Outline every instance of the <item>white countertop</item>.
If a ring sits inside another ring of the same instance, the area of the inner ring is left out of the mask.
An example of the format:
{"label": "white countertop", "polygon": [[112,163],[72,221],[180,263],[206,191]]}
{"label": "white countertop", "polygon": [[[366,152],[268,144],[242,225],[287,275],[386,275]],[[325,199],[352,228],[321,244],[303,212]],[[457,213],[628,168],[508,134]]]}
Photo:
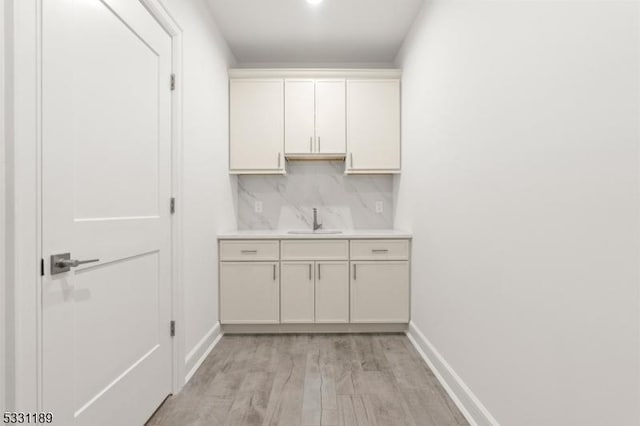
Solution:
{"label": "white countertop", "polygon": [[379,229],[367,230],[358,229],[354,230],[340,230],[340,233],[323,233],[322,229],[319,233],[296,233],[292,234],[287,230],[242,230],[225,232],[218,234],[218,240],[241,239],[411,239],[413,235],[409,232],[392,229]]}

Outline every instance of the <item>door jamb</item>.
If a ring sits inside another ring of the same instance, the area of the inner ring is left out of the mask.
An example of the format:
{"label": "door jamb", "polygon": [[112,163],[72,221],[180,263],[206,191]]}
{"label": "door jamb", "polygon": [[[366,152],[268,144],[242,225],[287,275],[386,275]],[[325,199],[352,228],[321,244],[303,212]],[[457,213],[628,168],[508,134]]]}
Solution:
{"label": "door jamb", "polygon": [[162,4],[160,0],[138,0],[158,22],[171,38],[172,42],[172,72],[175,76],[175,84],[171,97],[172,119],[172,152],[171,156],[172,170],[172,197],[175,197],[175,213],[171,216],[172,262],[172,301],[171,308],[172,318],[175,322],[175,335],[172,341],[172,357],[173,361],[172,384],[173,394],[177,393],[184,385],[185,370],[185,343],[183,301],[183,286],[182,273],[183,261],[182,257],[183,235],[183,172],[182,167],[183,161],[182,116],[183,88],[182,70],[183,48],[182,29],[172,15]]}

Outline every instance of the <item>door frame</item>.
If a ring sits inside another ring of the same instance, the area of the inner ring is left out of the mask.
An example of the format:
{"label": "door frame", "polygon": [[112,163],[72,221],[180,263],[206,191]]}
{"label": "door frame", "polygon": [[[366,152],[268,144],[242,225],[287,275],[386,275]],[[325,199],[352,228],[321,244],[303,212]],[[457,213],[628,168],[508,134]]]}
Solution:
{"label": "door frame", "polygon": [[[8,46],[6,84],[6,107],[5,111],[7,176],[6,187],[6,271],[7,275],[6,296],[8,318],[6,332],[6,409],[18,411],[39,411],[45,408],[42,404],[42,279],[40,262],[45,255],[42,250],[42,4],[45,0],[6,0]],[[171,216],[171,254],[172,260],[171,295],[171,315],[176,324],[176,332],[172,342],[172,390],[175,394],[184,386],[184,329],[182,263],[183,220],[182,215],[183,174],[182,165],[182,107],[183,103],[182,80],[182,29],[160,0],[138,0],[172,39],[172,71],[176,76],[175,90],[171,93],[172,124],[171,146],[171,178],[172,196],[176,198],[176,213]]]}

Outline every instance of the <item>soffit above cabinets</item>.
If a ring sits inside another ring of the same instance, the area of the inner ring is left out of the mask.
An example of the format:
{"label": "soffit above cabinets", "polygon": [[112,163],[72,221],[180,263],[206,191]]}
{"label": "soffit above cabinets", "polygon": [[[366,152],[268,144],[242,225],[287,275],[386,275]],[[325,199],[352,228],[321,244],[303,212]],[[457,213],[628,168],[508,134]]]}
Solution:
{"label": "soffit above cabinets", "polygon": [[233,79],[250,78],[278,78],[291,79],[295,78],[322,79],[340,78],[345,79],[364,79],[368,78],[377,79],[393,78],[400,79],[403,72],[399,69],[386,68],[374,69],[349,69],[307,68],[233,68],[228,71],[229,78]]}
{"label": "soffit above cabinets", "polygon": [[238,62],[242,64],[272,63],[287,64],[347,64],[351,63],[370,64],[389,64],[393,62],[404,39],[423,4],[424,0],[325,0],[317,5],[310,5],[304,0],[207,0],[217,25]]}

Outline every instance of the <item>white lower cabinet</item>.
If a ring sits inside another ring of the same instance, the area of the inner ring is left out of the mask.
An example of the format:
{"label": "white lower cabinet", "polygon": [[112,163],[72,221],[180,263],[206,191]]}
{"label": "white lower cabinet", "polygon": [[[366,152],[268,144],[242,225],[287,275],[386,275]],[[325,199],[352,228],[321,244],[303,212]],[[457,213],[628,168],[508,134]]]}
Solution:
{"label": "white lower cabinet", "polygon": [[316,263],[315,307],[315,323],[349,323],[349,267],[347,261],[324,261]]}
{"label": "white lower cabinet", "polygon": [[314,322],[314,262],[287,262],[283,261],[281,265],[282,269],[281,280],[281,316],[280,318],[282,323],[310,323]]}
{"label": "white lower cabinet", "polygon": [[349,323],[349,273],[347,261],[335,261],[299,262],[283,261],[281,277],[281,323]]}
{"label": "white lower cabinet", "polygon": [[220,262],[220,323],[225,324],[266,324],[279,323],[279,262]]}
{"label": "white lower cabinet", "polygon": [[351,263],[351,323],[409,323],[409,261],[357,261]]}
{"label": "white lower cabinet", "polygon": [[410,318],[409,240],[346,240],[284,240],[229,240],[220,241],[220,324],[317,324],[335,324],[363,323],[376,324],[407,324]]}

